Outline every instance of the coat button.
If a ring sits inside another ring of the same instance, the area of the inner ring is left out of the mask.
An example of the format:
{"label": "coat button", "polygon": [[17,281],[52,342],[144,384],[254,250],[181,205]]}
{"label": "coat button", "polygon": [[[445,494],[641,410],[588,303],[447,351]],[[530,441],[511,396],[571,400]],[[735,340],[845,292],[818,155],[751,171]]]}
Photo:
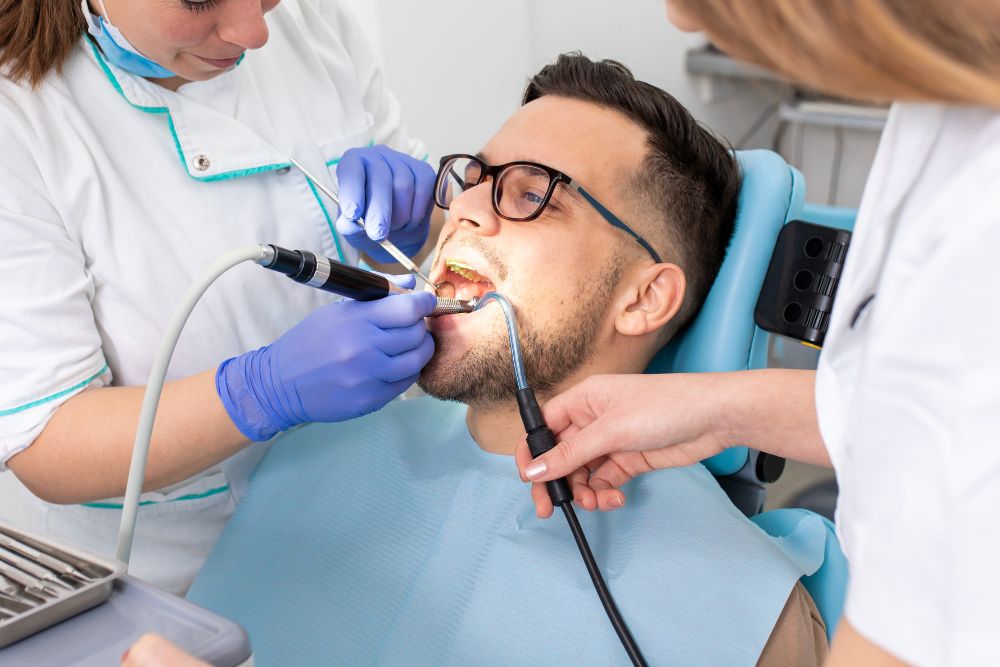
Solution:
{"label": "coat button", "polygon": [[193,165],[196,170],[201,171],[205,171],[210,167],[211,163],[208,157],[203,154],[199,154],[193,158]]}
{"label": "coat button", "polygon": [[280,168],[276,170],[276,173],[280,175],[285,175],[289,173],[291,169],[291,167],[289,166],[285,166]]}

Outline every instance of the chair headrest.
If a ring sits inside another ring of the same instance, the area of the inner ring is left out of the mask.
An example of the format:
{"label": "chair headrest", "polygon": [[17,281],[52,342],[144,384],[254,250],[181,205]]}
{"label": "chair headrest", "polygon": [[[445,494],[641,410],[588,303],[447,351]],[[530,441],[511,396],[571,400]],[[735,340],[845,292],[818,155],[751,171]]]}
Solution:
{"label": "chair headrest", "polygon": [[[743,175],[737,210],[734,233],[719,273],[701,309],[689,326],[664,347],[651,362],[647,372],[719,372],[765,367],[768,335],[756,327],[753,313],[780,229],[786,222],[799,216],[803,205],[805,190],[802,175],[774,152],[765,150],[735,151]],[[730,449],[704,462],[715,475],[736,473],[746,459],[746,449]]]}

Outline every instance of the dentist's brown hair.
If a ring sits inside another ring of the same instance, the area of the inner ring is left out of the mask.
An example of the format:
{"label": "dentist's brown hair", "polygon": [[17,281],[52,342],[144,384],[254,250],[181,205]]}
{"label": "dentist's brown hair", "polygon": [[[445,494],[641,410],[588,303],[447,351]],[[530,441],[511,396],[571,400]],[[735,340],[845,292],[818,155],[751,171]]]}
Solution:
{"label": "dentist's brown hair", "polygon": [[734,56],[765,66],[809,87],[853,98],[877,101],[901,100],[928,101],[1000,107],[1000,1],[991,0],[667,0],[676,10],[705,32],[716,45]]}
{"label": "dentist's brown hair", "polygon": [[85,21],[78,2],[74,0],[0,0],[0,73],[15,81],[26,81],[34,87],[38,85],[51,70],[59,70],[72,51],[86,28]]}

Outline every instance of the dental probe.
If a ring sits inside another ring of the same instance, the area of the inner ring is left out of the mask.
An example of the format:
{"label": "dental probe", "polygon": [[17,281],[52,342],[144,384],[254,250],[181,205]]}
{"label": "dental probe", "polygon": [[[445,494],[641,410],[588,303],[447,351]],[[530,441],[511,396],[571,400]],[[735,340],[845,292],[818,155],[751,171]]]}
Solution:
{"label": "dental probe", "polygon": [[20,589],[16,583],[7,577],[0,575],[0,595],[4,595],[8,602],[12,601],[24,605],[33,606],[37,603],[21,594]]}
{"label": "dental probe", "polygon": [[39,597],[44,601],[46,595],[53,597],[59,597],[57,590],[46,586],[44,582],[39,579],[3,562],[0,562],[0,574],[22,586],[26,592]]}
{"label": "dental probe", "polygon": [[0,559],[24,572],[59,587],[69,590],[73,590],[73,588],[62,581],[51,571],[7,549],[0,547]]}
{"label": "dental probe", "polygon": [[[436,290],[437,286],[428,278],[410,258],[387,239],[379,241],[379,245],[407,269]],[[293,158],[289,158],[290,162],[303,173],[303,174],[315,187],[321,191],[335,203],[340,206],[339,196],[319,180],[300,163]],[[364,229],[364,220],[360,217],[356,222]]]}
{"label": "dental probe", "polygon": [[0,534],[0,546],[20,554],[54,571],[58,574],[76,579],[82,582],[87,582],[92,580],[72,565],[31,547],[7,535]]}
{"label": "dental probe", "polygon": [[[297,282],[359,301],[377,300],[393,294],[406,294],[414,291],[396,285],[382,275],[351,266],[308,251],[291,250],[271,244],[263,246],[263,257],[255,262],[264,267],[284,274]],[[477,304],[475,299],[467,301],[439,296],[432,316],[472,312]]]}

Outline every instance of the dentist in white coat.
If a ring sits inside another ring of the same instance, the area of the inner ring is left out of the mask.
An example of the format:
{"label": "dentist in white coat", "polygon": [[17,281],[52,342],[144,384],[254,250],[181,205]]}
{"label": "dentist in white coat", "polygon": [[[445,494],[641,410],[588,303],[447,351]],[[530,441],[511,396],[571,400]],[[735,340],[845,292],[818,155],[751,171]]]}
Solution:
{"label": "dentist in white coat", "polygon": [[[357,25],[336,0],[87,0],[80,3],[27,0],[0,8],[0,442],[0,471],[9,468],[24,484],[30,527],[102,553],[112,553],[142,393],[161,334],[182,293],[209,262],[233,247],[265,242],[306,249],[352,263],[389,261],[374,240],[387,237],[414,256],[428,238],[433,170],[423,162],[425,147],[407,135],[399,110]],[[222,276],[194,311],[173,358],[155,428],[130,571],[175,593],[185,591],[232,511],[272,436],[299,423],[347,419],[377,409],[410,385],[434,349],[422,319],[434,305],[429,294],[395,296],[370,305],[340,301],[249,264]],[[341,189],[343,212],[321,196],[289,162],[291,156]]]}

